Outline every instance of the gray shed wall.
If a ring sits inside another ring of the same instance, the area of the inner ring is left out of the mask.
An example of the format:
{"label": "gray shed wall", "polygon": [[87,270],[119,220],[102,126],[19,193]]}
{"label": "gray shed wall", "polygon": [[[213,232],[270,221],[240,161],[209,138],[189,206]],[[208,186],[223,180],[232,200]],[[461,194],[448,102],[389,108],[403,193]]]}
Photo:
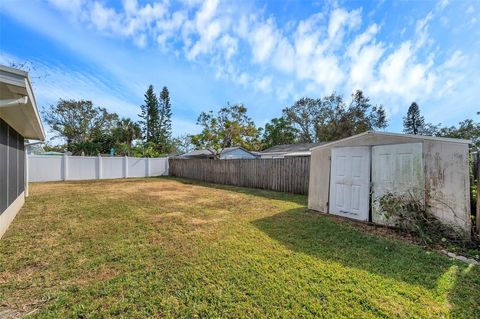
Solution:
{"label": "gray shed wall", "polygon": [[468,144],[447,142],[432,140],[424,140],[403,136],[366,134],[362,136],[320,148],[312,150],[311,154],[309,190],[308,199],[308,207],[313,210],[328,212],[330,174],[331,148],[336,147],[361,146],[369,146],[419,142],[423,144],[423,154],[426,190],[429,195],[426,199],[426,204],[430,206],[432,212],[439,218],[447,222],[453,223],[466,231],[470,231],[470,199],[468,153]]}

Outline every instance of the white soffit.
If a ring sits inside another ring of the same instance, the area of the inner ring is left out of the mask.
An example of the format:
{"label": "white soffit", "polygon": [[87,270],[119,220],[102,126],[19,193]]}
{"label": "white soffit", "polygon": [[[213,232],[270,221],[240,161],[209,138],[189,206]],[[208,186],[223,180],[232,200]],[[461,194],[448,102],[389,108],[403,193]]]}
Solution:
{"label": "white soffit", "polygon": [[45,134],[37,108],[31,84],[27,72],[0,65],[0,118],[2,119],[25,138],[45,141]]}

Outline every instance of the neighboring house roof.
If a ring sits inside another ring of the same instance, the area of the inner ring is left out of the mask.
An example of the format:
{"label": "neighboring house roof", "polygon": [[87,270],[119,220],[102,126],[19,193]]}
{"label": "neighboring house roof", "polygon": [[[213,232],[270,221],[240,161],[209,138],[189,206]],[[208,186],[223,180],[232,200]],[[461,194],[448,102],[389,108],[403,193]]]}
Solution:
{"label": "neighboring house roof", "polygon": [[53,151],[49,151],[47,152],[43,152],[38,154],[38,155],[51,156],[61,156],[65,155],[64,153],[60,152]]}
{"label": "neighboring house roof", "polygon": [[277,145],[257,153],[263,155],[267,155],[274,154],[278,155],[283,154],[296,155],[294,156],[310,155],[310,149],[324,144],[324,142],[320,143],[307,143],[291,144],[287,144]]}
{"label": "neighboring house roof", "polygon": [[213,156],[214,154],[214,152],[210,150],[206,149],[202,149],[200,150],[194,150],[184,154],[180,156],[183,157],[204,157]]}
{"label": "neighboring house roof", "polygon": [[458,139],[452,138],[437,137],[433,136],[416,135],[397,133],[386,132],[374,131],[366,131],[366,132],[355,135],[342,139],[335,141],[329,142],[312,148],[312,150],[319,149],[325,147],[333,146],[336,144],[350,140],[354,140],[367,135],[371,135],[381,137],[383,136],[388,137],[388,136],[392,137],[405,137],[409,138],[413,140],[431,140],[443,142],[458,143],[468,144],[472,144],[471,140]]}
{"label": "neighboring house roof", "polygon": [[241,147],[227,147],[229,148],[224,148],[221,152],[222,155],[237,150],[241,150],[254,156],[257,156],[254,153],[247,150]]}
{"label": "neighboring house roof", "polygon": [[5,122],[19,133],[25,138],[45,141],[45,132],[41,122],[28,73],[20,70],[0,65],[0,116]]}
{"label": "neighboring house roof", "polygon": [[[184,154],[179,157],[187,157],[185,158],[192,157],[212,157],[217,153],[213,150],[207,149],[202,149],[198,150],[195,150]],[[221,155],[223,155],[236,150],[241,150],[254,156],[257,156],[253,153],[248,151],[241,147],[226,147],[228,148],[224,148],[221,152]]]}

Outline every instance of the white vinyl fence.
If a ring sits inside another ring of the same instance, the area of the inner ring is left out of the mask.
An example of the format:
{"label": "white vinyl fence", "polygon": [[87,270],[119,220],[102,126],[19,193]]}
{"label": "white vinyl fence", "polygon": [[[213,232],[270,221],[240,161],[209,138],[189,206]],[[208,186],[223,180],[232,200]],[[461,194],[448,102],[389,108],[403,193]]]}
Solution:
{"label": "white vinyl fence", "polygon": [[110,179],[117,178],[140,177],[158,176],[168,175],[168,158],[144,158],[122,157],[108,157],[68,156],[53,156],[29,155],[27,159],[28,163],[28,169],[27,173],[29,182],[37,182],[71,180]]}

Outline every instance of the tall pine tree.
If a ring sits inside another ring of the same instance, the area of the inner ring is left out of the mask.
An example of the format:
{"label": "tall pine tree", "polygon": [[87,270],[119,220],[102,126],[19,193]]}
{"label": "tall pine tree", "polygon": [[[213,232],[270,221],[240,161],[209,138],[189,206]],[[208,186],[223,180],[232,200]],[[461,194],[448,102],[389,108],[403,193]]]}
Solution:
{"label": "tall pine tree", "polygon": [[152,142],[156,144],[157,142],[159,126],[159,104],[152,85],[150,85],[144,95],[145,98],[144,101],[145,104],[141,106],[141,114],[138,115],[141,119],[140,123],[142,127],[142,132],[143,138],[145,142]]}
{"label": "tall pine tree", "polygon": [[408,134],[418,135],[423,133],[423,129],[425,125],[424,117],[420,115],[420,110],[418,105],[416,102],[412,102],[412,103],[408,109],[407,114],[404,118],[403,127],[404,125],[404,132]]}
{"label": "tall pine tree", "polygon": [[164,86],[160,94],[159,103],[159,120],[158,139],[157,137],[159,147],[161,152],[169,152],[171,143],[171,120],[172,114],[168,88]]}

